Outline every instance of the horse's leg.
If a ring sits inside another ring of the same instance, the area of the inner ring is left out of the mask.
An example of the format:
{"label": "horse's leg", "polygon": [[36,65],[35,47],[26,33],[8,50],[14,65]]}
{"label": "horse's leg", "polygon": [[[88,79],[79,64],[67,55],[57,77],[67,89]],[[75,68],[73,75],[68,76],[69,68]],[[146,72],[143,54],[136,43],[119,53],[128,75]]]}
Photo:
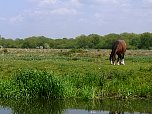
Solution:
{"label": "horse's leg", "polygon": [[120,65],[121,61],[120,62],[121,58],[121,54],[118,54],[117,65]]}
{"label": "horse's leg", "polygon": [[112,53],[111,53],[109,58],[111,66],[112,65],[113,65],[112,57]]}
{"label": "horse's leg", "polygon": [[113,61],[111,60],[110,59],[110,64],[113,65]]}
{"label": "horse's leg", "polygon": [[114,54],[112,58],[112,62],[114,66],[115,65],[116,55]]}
{"label": "horse's leg", "polygon": [[125,65],[124,60],[124,52],[121,57],[121,64],[124,65]]}

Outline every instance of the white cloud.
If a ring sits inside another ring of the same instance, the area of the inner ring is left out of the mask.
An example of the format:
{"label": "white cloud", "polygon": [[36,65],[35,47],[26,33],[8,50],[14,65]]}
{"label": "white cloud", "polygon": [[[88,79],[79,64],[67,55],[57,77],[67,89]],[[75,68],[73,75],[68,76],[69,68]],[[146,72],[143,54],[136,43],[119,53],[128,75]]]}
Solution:
{"label": "white cloud", "polygon": [[48,7],[48,6],[57,4],[59,1],[60,0],[27,0],[35,4],[35,6],[42,7]]}
{"label": "white cloud", "polygon": [[23,21],[24,17],[22,15],[18,15],[14,17],[12,17],[9,19],[11,23],[18,23]]}
{"label": "white cloud", "polygon": [[46,6],[54,4],[58,3],[57,2],[57,0],[43,0],[39,1],[39,4],[37,5],[42,6]]}
{"label": "white cloud", "polygon": [[59,0],[29,0],[35,3],[35,7],[34,8],[27,11],[28,14],[29,12],[29,14],[34,16],[35,15],[40,15],[38,16],[43,15],[41,16],[48,15],[63,15],[61,16],[66,15],[75,15],[79,12],[78,11],[76,7],[80,6],[82,4],[78,1],[80,0],[67,0],[63,1]]}
{"label": "white cloud", "polygon": [[73,15],[77,14],[77,11],[75,9],[63,8],[57,8],[59,9],[55,9],[51,11],[52,14],[61,15]]}
{"label": "white cloud", "polygon": [[112,4],[115,3],[119,3],[121,1],[119,0],[94,0],[98,3],[109,3],[107,4],[112,3]]}
{"label": "white cloud", "polygon": [[18,15],[14,16],[5,18],[7,17],[0,17],[0,19],[1,23],[14,24],[18,24],[24,21],[24,17],[21,15]]}
{"label": "white cloud", "polygon": [[82,7],[84,5],[79,1],[81,0],[71,0],[69,4],[70,5],[73,7],[73,6],[78,7]]}
{"label": "white cloud", "polygon": [[[81,1],[81,3],[89,5],[112,5],[119,4],[123,2],[126,2],[128,0],[83,0],[85,1]],[[80,2],[80,1],[79,0],[79,2]]]}
{"label": "white cloud", "polygon": [[0,21],[5,21],[6,19],[7,18],[1,17],[0,16]]}
{"label": "white cloud", "polygon": [[152,3],[152,0],[143,0],[143,2],[145,2]]}
{"label": "white cloud", "polygon": [[148,9],[146,8],[151,9],[152,9],[152,0],[143,0],[142,4],[143,2],[142,7],[143,8]]}

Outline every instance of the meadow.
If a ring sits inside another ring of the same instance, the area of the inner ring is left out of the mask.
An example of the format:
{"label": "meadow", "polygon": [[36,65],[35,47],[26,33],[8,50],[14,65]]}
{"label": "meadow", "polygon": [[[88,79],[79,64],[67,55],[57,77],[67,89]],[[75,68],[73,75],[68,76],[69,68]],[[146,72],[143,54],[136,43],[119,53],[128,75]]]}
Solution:
{"label": "meadow", "polygon": [[127,50],[125,58],[125,65],[110,65],[109,58],[110,50],[102,49],[95,50],[71,49],[8,49],[1,49],[0,52],[0,98],[10,98],[14,99],[21,98],[68,98],[81,98],[85,99],[104,98],[118,98],[122,99],[133,98],[151,98],[152,96],[152,50]]}

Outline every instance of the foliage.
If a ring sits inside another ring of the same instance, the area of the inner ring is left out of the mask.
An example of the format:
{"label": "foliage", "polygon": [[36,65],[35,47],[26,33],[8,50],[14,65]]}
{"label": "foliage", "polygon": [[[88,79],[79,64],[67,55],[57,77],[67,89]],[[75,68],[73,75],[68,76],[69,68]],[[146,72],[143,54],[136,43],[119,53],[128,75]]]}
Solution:
{"label": "foliage", "polygon": [[152,47],[152,34],[150,33],[143,33],[140,38],[141,41],[140,48],[145,49],[151,49]]}
{"label": "foliage", "polygon": [[2,80],[0,85],[1,89],[0,87],[1,92],[0,96],[2,97],[9,98],[41,98],[43,97],[48,98],[52,98],[61,97],[62,95],[61,90],[62,88],[59,83],[52,74],[48,73],[44,71],[41,71],[25,69],[23,70],[17,70],[13,77],[9,80],[5,81],[6,80]]}
{"label": "foliage", "polygon": [[74,38],[67,38],[57,39],[49,38],[42,36],[34,36],[23,39],[20,39],[18,38],[14,40],[12,39],[6,39],[2,37],[0,39],[0,46],[6,48],[43,48],[50,49],[48,48],[59,49],[80,49],[78,48],[87,49],[110,49],[113,42],[118,39],[123,39],[126,41],[128,50],[129,49],[151,49],[152,47],[152,33],[146,32],[141,34],[129,33],[124,33],[118,34],[112,33],[102,36],[97,34],[83,35],[78,36]]}

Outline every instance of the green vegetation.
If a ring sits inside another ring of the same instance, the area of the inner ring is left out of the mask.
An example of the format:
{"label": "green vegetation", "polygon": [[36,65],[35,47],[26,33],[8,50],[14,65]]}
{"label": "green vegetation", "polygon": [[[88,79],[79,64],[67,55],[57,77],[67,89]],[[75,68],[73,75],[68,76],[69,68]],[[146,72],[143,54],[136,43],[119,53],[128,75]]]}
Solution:
{"label": "green vegetation", "polygon": [[62,94],[61,95],[62,90],[60,86],[60,83],[50,74],[42,71],[42,72],[34,70],[20,70],[15,73],[13,78],[12,79],[8,81],[4,81],[4,79],[1,83],[1,97],[8,98],[21,98],[19,97],[26,98],[39,98],[44,97],[48,98],[51,97],[56,98],[61,96]]}
{"label": "green vegetation", "polygon": [[0,59],[0,97],[3,98],[59,98],[82,98],[86,99],[95,98],[110,98],[108,97],[117,98],[133,98],[137,97],[150,98],[152,97],[152,67],[151,63],[152,61],[151,54],[152,56],[152,51],[148,50],[127,50],[126,55],[126,65],[114,66],[110,64],[108,59],[109,57],[110,50],[80,50],[73,49],[71,50],[61,49],[15,49],[7,49],[6,53],[1,50]]}
{"label": "green vegetation", "polygon": [[102,36],[97,34],[83,35],[78,36],[75,38],[69,38],[57,39],[49,38],[42,36],[34,36],[23,39],[20,39],[18,38],[14,40],[12,39],[6,39],[2,37],[0,37],[0,46],[6,48],[31,48],[33,49],[38,48],[43,49],[41,48],[47,49],[51,48],[52,49],[110,49],[113,42],[114,41],[117,39],[123,39],[126,41],[128,50],[129,49],[152,49],[152,33],[146,32],[141,34],[129,33],[124,33],[118,34],[112,33]]}

